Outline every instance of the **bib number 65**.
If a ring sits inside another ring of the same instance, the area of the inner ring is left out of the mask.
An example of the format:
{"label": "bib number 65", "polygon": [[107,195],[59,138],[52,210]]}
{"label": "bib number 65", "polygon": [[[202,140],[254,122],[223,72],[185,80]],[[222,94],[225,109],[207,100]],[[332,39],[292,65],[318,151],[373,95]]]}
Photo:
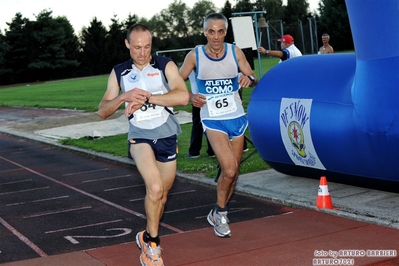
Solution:
{"label": "bib number 65", "polygon": [[227,98],[224,98],[220,100],[217,100],[215,103],[216,108],[220,109],[221,108],[227,107],[229,104]]}

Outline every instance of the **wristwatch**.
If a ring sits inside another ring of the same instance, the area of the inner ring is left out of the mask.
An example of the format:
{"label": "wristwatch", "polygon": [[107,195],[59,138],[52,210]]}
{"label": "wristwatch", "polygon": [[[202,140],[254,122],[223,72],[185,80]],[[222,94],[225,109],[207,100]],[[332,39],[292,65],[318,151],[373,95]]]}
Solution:
{"label": "wristwatch", "polygon": [[251,75],[246,76],[251,80],[252,84],[251,82],[251,86],[255,81],[256,80],[255,77],[254,77]]}
{"label": "wristwatch", "polygon": [[145,105],[146,104],[147,106],[149,104],[149,100],[152,95],[152,94],[151,92],[150,96],[146,97]]}

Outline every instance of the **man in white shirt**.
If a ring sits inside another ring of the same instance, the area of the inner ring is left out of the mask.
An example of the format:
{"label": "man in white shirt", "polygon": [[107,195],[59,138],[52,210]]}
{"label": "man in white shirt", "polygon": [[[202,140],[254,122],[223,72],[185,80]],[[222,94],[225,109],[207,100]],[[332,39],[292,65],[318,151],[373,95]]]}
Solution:
{"label": "man in white shirt", "polygon": [[294,39],[291,35],[287,34],[283,36],[277,41],[281,42],[281,47],[282,51],[276,50],[267,50],[264,48],[260,46],[258,49],[258,51],[264,54],[266,54],[270,56],[280,58],[280,62],[284,61],[291,58],[297,57],[302,55],[301,51],[296,47],[294,43]]}

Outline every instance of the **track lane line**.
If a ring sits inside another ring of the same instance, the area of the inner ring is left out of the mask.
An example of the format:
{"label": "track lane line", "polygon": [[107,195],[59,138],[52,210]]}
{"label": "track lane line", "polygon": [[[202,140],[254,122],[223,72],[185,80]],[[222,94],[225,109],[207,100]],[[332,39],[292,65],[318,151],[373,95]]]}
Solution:
{"label": "track lane line", "polygon": [[44,257],[48,257],[48,255],[42,250],[32,242],[26,237],[23,235],[17,230],[9,224],[1,217],[0,218],[0,223],[16,236],[24,243],[37,253],[39,256]]}

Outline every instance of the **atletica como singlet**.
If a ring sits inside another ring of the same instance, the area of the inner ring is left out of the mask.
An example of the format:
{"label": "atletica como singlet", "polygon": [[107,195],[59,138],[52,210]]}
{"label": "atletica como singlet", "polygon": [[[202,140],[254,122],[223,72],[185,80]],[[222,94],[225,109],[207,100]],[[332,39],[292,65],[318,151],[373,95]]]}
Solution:
{"label": "atletica como singlet", "polygon": [[[139,88],[150,92],[154,95],[167,93],[170,89],[167,82],[164,72],[167,63],[172,60],[170,58],[153,55],[151,61],[143,70],[139,70],[133,63],[132,59],[130,59],[125,62],[114,67],[119,84],[122,91],[126,92],[135,88]],[[150,103],[151,104],[145,104],[138,110],[134,112],[134,116],[130,121],[129,126],[128,139],[134,138],[157,139],[168,137],[181,133],[181,128],[176,118],[173,114],[173,108],[171,107],[158,106]]]}
{"label": "atletica como singlet", "polygon": [[236,118],[245,115],[241,100],[239,94],[240,87],[238,81],[238,63],[233,44],[224,43],[224,53],[222,57],[215,59],[208,56],[204,45],[198,46],[196,48],[196,81],[198,89],[198,93],[204,95],[208,102],[201,108],[200,114],[202,120],[223,120]]}

